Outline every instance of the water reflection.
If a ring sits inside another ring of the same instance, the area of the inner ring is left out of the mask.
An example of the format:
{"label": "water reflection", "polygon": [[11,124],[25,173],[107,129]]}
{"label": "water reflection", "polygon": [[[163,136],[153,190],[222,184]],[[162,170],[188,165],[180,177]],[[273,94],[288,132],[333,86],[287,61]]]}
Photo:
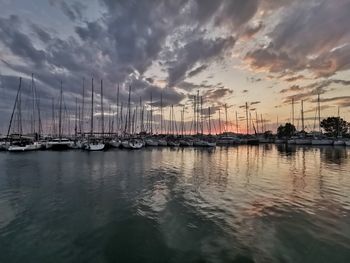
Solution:
{"label": "water reflection", "polygon": [[112,151],[97,153],[74,152],[58,153],[37,152],[24,155],[0,154],[0,214],[0,262],[46,262],[46,258],[53,258],[53,262],[248,262],[346,262],[350,255],[350,178],[348,174],[350,167],[348,148],[261,145],[257,146],[219,147],[211,149],[146,149],[142,151]]}

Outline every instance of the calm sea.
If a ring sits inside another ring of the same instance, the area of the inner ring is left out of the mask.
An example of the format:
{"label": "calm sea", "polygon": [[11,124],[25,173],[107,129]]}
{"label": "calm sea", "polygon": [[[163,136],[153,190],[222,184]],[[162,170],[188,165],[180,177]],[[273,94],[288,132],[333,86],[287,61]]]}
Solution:
{"label": "calm sea", "polygon": [[270,145],[207,149],[145,149],[137,151],[115,150],[104,152],[33,152],[20,154],[1,152],[0,157],[0,263],[25,262],[182,262],[350,262],[350,149],[343,147],[290,147]]}

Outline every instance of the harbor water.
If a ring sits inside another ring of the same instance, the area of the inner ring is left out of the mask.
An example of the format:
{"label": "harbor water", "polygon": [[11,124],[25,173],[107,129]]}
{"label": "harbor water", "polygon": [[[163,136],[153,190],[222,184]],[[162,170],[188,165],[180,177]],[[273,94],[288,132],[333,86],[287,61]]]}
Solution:
{"label": "harbor water", "polygon": [[323,262],[350,262],[350,147],[290,147],[279,145],[243,146],[218,147],[211,149],[171,148],[147,148],[140,150],[113,150],[101,152],[67,151],[63,152],[43,151],[19,153],[0,152],[0,262],[6,263],[19,262],[102,262]]}

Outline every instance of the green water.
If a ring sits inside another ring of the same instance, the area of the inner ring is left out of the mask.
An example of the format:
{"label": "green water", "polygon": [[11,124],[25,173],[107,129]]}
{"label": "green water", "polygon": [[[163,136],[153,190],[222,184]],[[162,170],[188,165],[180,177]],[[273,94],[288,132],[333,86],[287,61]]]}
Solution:
{"label": "green water", "polygon": [[204,149],[145,149],[137,151],[118,150],[103,152],[34,152],[19,154],[0,152],[0,263],[25,262],[229,262],[350,262],[350,149],[329,147],[287,148],[283,146],[266,145],[262,146]]}

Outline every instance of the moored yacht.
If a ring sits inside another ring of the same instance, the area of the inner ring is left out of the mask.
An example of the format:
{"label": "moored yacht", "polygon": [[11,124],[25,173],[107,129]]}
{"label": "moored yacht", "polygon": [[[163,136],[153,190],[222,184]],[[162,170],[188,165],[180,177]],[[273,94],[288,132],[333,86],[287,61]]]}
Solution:
{"label": "moored yacht", "polygon": [[345,140],[343,139],[337,139],[335,140],[333,145],[336,146],[345,146],[346,144],[345,145]]}
{"label": "moored yacht", "polygon": [[234,136],[221,136],[223,137],[219,137],[216,143],[218,145],[235,145],[240,143],[240,139],[238,137]]}
{"label": "moored yacht", "polygon": [[105,146],[105,143],[103,141],[96,138],[89,138],[88,141],[85,146],[85,150],[92,151],[100,151],[104,150]]}
{"label": "moored yacht", "polygon": [[142,139],[136,138],[131,139],[129,141],[129,145],[131,149],[141,149],[144,145],[144,143]]}
{"label": "moored yacht", "polygon": [[109,141],[108,140],[108,145],[112,147],[113,148],[118,148],[120,147],[122,143],[120,139],[116,138],[114,139],[113,139]]}
{"label": "moored yacht", "polygon": [[167,141],[164,139],[159,139],[158,142],[158,146],[167,146]]}
{"label": "moored yacht", "polygon": [[55,150],[66,150],[71,149],[74,144],[74,142],[67,138],[56,138],[51,140],[50,139],[47,143],[46,141],[46,149]]}
{"label": "moored yacht", "polygon": [[322,137],[316,137],[312,139],[311,142],[312,145],[331,145],[333,144],[333,140],[328,138]]}
{"label": "moored yacht", "polygon": [[8,147],[8,151],[12,152],[16,152],[33,151],[42,149],[43,145],[41,143],[37,142],[32,142],[26,141],[28,142],[19,141],[21,142],[16,142],[12,144]]}
{"label": "moored yacht", "polygon": [[187,147],[193,146],[193,141],[189,139],[184,138],[179,140],[180,146]]}
{"label": "moored yacht", "polygon": [[302,137],[304,138],[299,138],[295,139],[295,144],[298,145],[311,145],[311,140],[310,138]]}
{"label": "moored yacht", "polygon": [[154,138],[146,138],[144,141],[146,146],[158,146],[159,144],[158,140]]}

